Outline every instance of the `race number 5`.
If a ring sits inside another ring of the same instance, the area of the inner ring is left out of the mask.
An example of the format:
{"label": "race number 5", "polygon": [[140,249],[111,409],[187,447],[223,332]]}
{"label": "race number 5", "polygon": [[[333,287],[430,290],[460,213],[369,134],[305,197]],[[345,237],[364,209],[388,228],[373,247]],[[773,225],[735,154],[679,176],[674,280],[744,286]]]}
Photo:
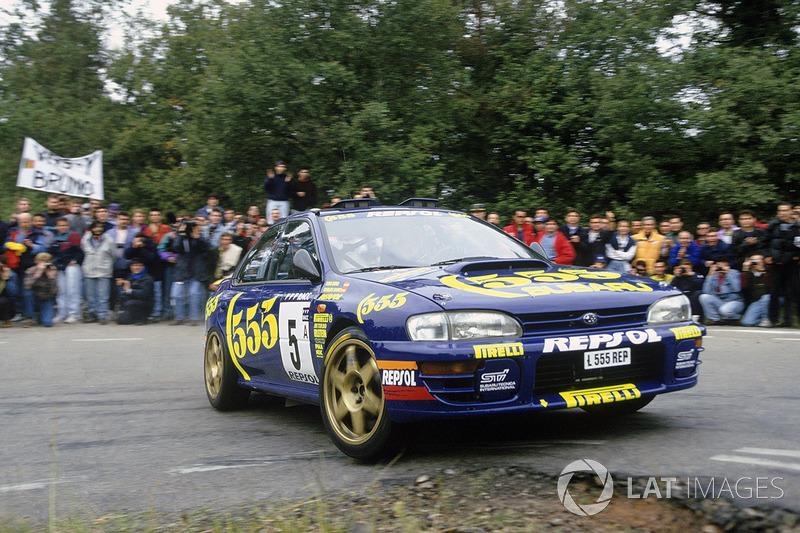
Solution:
{"label": "race number 5", "polygon": [[285,372],[292,381],[314,384],[319,383],[313,364],[309,332],[309,302],[281,302],[279,314],[279,337],[281,361]]}

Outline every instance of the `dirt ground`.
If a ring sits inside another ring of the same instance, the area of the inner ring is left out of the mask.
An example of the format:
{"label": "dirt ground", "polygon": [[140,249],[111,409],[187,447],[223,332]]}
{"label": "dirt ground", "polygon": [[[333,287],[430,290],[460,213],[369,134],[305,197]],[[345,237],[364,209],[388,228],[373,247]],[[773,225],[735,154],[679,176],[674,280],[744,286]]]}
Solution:
{"label": "dirt ground", "polygon": [[[733,531],[800,531],[800,515],[777,508],[742,508],[727,500],[655,499],[631,499],[627,497],[627,479],[614,480],[615,490],[608,506],[595,516],[577,516],[566,509],[557,496],[557,479],[522,467],[495,467],[470,470],[445,470],[405,481],[387,480],[376,484],[363,493],[311,498],[305,501],[249,510],[250,524],[258,531],[342,531],[356,533],[379,532],[426,531],[476,533],[494,531],[511,532],[522,531],[617,532],[623,531],[715,533]],[[570,494],[577,503],[595,503],[602,489],[600,479],[586,474],[575,474],[568,486]],[[640,495],[645,482],[634,480],[637,491]],[[184,516],[184,525],[189,526],[193,521],[191,516]]]}

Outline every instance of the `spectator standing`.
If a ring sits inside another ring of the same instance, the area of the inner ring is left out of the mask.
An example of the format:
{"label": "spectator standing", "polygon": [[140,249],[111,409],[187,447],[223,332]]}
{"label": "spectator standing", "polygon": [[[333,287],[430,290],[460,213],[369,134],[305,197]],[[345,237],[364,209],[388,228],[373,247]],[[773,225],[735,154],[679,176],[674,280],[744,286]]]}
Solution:
{"label": "spectator standing", "polygon": [[551,217],[545,224],[545,231],[535,237],[535,242],[538,242],[544,249],[548,259],[558,264],[567,265],[571,265],[575,258],[575,249],[559,229],[557,221]]}
{"label": "spectator standing", "polygon": [[693,240],[690,231],[680,231],[677,236],[676,244],[671,249],[669,263],[673,268],[679,265],[684,258],[689,259],[694,267],[700,264],[701,258],[701,249]]}
{"label": "spectator standing", "polygon": [[212,248],[219,246],[220,238],[222,234],[226,232],[226,228],[223,222],[223,211],[216,207],[209,215],[208,224],[202,227],[202,237],[209,243]]}
{"label": "spectator standing", "polygon": [[528,213],[523,209],[516,209],[512,221],[512,223],[503,228],[506,233],[516,238],[527,245],[531,244],[535,239],[535,233],[532,226],[524,221]]}
{"label": "spectator standing", "polygon": [[717,325],[722,320],[738,320],[745,307],[744,299],[741,293],[741,275],[739,271],[730,268],[729,258],[721,255],[710,268],[709,273],[705,279],[702,293],[699,298],[706,319],[710,325]]}
{"label": "spectator standing", "polygon": [[109,212],[105,207],[99,206],[95,209],[95,216],[94,220],[100,221],[102,224],[104,232],[108,232],[116,226],[109,219]]}
{"label": "spectator standing", "polygon": [[73,199],[70,203],[70,208],[69,213],[65,215],[65,217],[69,223],[70,231],[76,232],[80,237],[87,230],[92,219],[87,215],[83,213],[82,205],[80,199]]}
{"label": "spectator standing", "polygon": [[216,209],[220,209],[220,202],[219,198],[216,194],[212,193],[207,196],[207,200],[206,205],[198,210],[195,214],[195,216],[199,216],[204,218],[208,220],[212,212]]}
{"label": "spectator standing", "polygon": [[605,254],[608,260],[607,269],[616,272],[623,273],[627,273],[632,269],[631,262],[636,254],[636,242],[630,234],[630,221],[621,218],[616,224],[616,231],[611,237],[606,245]]}
{"label": "spectator standing", "polygon": [[19,222],[19,218],[21,214],[26,213],[30,214],[31,205],[29,199],[24,197],[17,200],[16,205],[15,212],[10,216],[9,220],[9,224],[12,229],[14,229],[18,226]]}
{"label": "spectator standing", "polygon": [[157,208],[151,208],[148,214],[148,225],[144,227],[141,231],[157,245],[160,243],[164,236],[171,232],[171,228],[166,224],[162,223],[163,217],[161,210]]}
{"label": "spectator standing", "polygon": [[600,269],[605,268],[607,261],[605,254],[605,248],[611,236],[607,230],[602,229],[603,223],[603,217],[598,214],[590,216],[589,229],[583,229],[575,234],[578,236],[578,241],[573,243],[576,250],[576,259],[574,264],[580,266],[589,266]]}
{"label": "spectator standing", "polygon": [[55,300],[57,293],[57,269],[52,263],[52,256],[45,251],[34,256],[35,265],[28,268],[25,274],[23,295],[26,307],[31,311],[31,315],[35,317],[37,323],[46,327],[52,327],[54,316]]}
{"label": "spectator standing", "polygon": [[642,225],[643,229],[638,233],[633,235],[633,239],[637,242],[637,247],[635,261],[642,260],[645,262],[648,275],[653,275],[655,272],[654,267],[656,260],[658,260],[661,254],[661,249],[664,238],[655,228],[656,224],[655,218],[651,216],[647,216],[642,219]]}
{"label": "spectator standing", "polygon": [[719,239],[729,245],[731,244],[734,231],[740,228],[734,224],[734,214],[731,212],[723,212],[719,217],[719,225],[720,227],[717,232]]}
{"label": "spectator standing", "polygon": [[488,223],[493,224],[499,227],[500,225],[500,217],[498,213],[496,212],[489,212],[486,219]]}
{"label": "spectator standing", "polygon": [[109,295],[114,268],[116,246],[114,240],[104,232],[104,224],[97,219],[90,225],[90,229],[82,238],[81,247],[84,253],[84,259],[82,267],[83,271],[88,312],[84,322],[98,322],[106,325],[109,308]]}
{"label": "spectator standing", "polygon": [[733,232],[730,254],[732,258],[732,267],[738,270],[742,271],[745,258],[755,255],[763,256],[767,252],[766,247],[766,240],[767,234],[766,230],[755,226],[756,218],[752,211],[744,210],[739,213],[739,220],[740,228]]}
{"label": "spectator standing", "polygon": [[286,173],[287,168],[284,161],[276,161],[274,168],[274,172],[269,172],[263,184],[263,189],[267,192],[268,196],[266,207],[266,212],[268,216],[268,223],[272,224],[276,222],[272,214],[273,209],[277,209],[280,214],[280,218],[284,218],[290,214],[290,199],[294,190],[292,182],[292,176]]}
{"label": "spectator standing", "polygon": [[769,319],[769,312],[770,290],[763,255],[755,254],[744,260],[742,273],[743,279],[742,291],[747,307],[741,321],[742,326],[752,326],[771,327],[772,323]]}
{"label": "spectator standing", "polygon": [[79,321],[83,278],[81,265],[85,256],[81,247],[81,236],[70,229],[69,221],[64,217],[60,217],[56,223],[56,229],[54,242],[48,249],[57,270],[57,282],[58,292],[56,300],[57,310],[55,321],[59,322],[74,323]]}
{"label": "spectator standing", "polygon": [[42,213],[38,213],[33,215],[31,219],[34,229],[38,231],[43,237],[45,247],[49,247],[52,243],[54,239],[54,232],[46,228],[46,216]]}
{"label": "spectator standing", "polygon": [[487,212],[484,204],[480,203],[476,203],[471,205],[470,214],[475,217],[482,220],[486,220]]}
{"label": "spectator standing", "polygon": [[706,241],[706,237],[711,227],[708,222],[702,222],[696,225],[696,234],[695,243],[702,248]]}
{"label": "spectator standing", "polygon": [[575,209],[569,209],[564,217],[565,223],[558,228],[571,244],[573,246],[577,259],[578,249],[578,244],[580,241],[580,235],[583,229],[580,225],[580,212]]}
{"label": "spectator standing", "polygon": [[34,264],[34,258],[36,254],[46,251],[46,246],[43,234],[33,226],[31,213],[23,212],[17,215],[17,227],[11,231],[5,244],[7,263],[10,268],[14,269],[21,280],[23,279],[25,271]]}
{"label": "spectator standing", "polygon": [[316,185],[310,180],[310,169],[306,166],[299,169],[298,174],[298,178],[293,184],[292,206],[294,212],[301,212],[317,206],[317,192]]}
{"label": "spectator standing", "polygon": [[[778,205],[777,218],[771,221],[767,229],[767,239],[769,254],[764,261],[770,266],[770,290],[769,319],[773,325],[787,327],[792,325],[792,304],[798,305],[798,313],[800,317],[800,282],[798,278],[798,257],[800,257],[800,223],[794,219],[791,203],[784,202]],[[784,318],[782,322],[779,321],[781,299],[783,299]]]}
{"label": "spectator standing", "polygon": [[61,203],[58,195],[49,195],[46,200],[46,210],[43,214],[45,219],[44,224],[44,228],[53,233],[55,233],[57,220],[64,215],[61,210]]}
{"label": "spectator standing", "polygon": [[18,303],[20,296],[19,278],[13,270],[7,266],[5,255],[0,255],[0,327],[10,327],[12,318],[17,314]]}
{"label": "spectator standing", "polygon": [[193,222],[186,222],[180,224],[177,236],[171,244],[171,252],[177,254],[178,258],[175,268],[172,289],[173,310],[175,319],[171,324],[176,325],[183,324],[187,316],[189,320],[189,325],[197,325],[202,315],[201,308],[206,299],[208,280],[206,270],[206,256],[209,249],[209,244],[201,235],[201,228]]}
{"label": "spectator standing", "polygon": [[216,290],[215,283],[219,280],[232,274],[238,264],[243,250],[240,246],[233,244],[233,235],[229,233],[225,233],[221,236],[219,247],[213,248],[208,252],[207,271],[207,280],[213,284],[209,286],[209,290]]}
{"label": "spectator standing", "polygon": [[681,215],[671,215],[668,217],[669,227],[669,232],[665,236],[665,238],[669,239],[674,243],[672,244],[678,243],[679,235],[683,228],[684,224]]}
{"label": "spectator standing", "polygon": [[117,317],[117,323],[122,324],[134,324],[141,325],[146,323],[154,305],[154,280],[147,271],[145,264],[140,257],[136,257],[130,261],[130,272],[126,279],[116,280],[121,299],[120,312]]}

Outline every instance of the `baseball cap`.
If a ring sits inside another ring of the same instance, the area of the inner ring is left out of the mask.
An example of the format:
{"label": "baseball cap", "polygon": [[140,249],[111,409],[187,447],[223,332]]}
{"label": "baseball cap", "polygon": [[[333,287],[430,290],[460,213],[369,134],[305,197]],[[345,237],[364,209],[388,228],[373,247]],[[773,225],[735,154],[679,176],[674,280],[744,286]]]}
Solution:
{"label": "baseball cap", "polygon": [[546,222],[547,220],[547,218],[543,216],[537,216],[533,218],[534,222]]}
{"label": "baseball cap", "polygon": [[107,209],[109,213],[118,214],[120,211],[120,204],[115,202],[109,204]]}
{"label": "baseball cap", "polygon": [[480,211],[484,211],[486,210],[484,204],[480,203],[474,203],[476,204],[472,204],[472,206],[470,210],[471,212]]}

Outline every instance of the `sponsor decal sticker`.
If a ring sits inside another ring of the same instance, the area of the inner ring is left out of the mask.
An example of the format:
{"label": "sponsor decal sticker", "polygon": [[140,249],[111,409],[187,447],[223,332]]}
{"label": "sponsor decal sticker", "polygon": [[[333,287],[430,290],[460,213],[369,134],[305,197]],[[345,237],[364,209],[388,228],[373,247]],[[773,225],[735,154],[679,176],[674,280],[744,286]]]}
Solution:
{"label": "sponsor decal sticker", "polygon": [[379,312],[386,309],[395,309],[403,306],[406,302],[405,296],[409,294],[408,292],[402,292],[400,293],[385,295],[379,298],[373,293],[362,299],[358,306],[357,317],[360,323],[364,323],[363,317],[374,312]]}
{"label": "sponsor decal sticker", "polygon": [[381,377],[384,393],[387,400],[435,400],[424,385],[419,384],[418,377],[417,363],[413,361],[378,361],[377,364],[381,372]]}
{"label": "sponsor decal sticker", "polygon": [[633,330],[621,332],[548,338],[544,342],[543,353],[564,352],[572,351],[593,350],[604,348],[613,348],[621,345],[625,341],[630,344],[636,345],[660,342],[663,338],[653,329],[649,328],[644,330]]}
{"label": "sponsor decal sticker", "polygon": [[533,297],[554,294],[579,293],[604,291],[617,292],[651,292],[653,288],[642,282],[630,283],[608,281],[621,278],[621,274],[607,271],[565,270],[558,272],[547,272],[543,270],[533,270],[506,275],[493,274],[480,276],[470,276],[448,275],[439,279],[446,286],[483,295],[505,298]]}
{"label": "sponsor decal sticker", "polygon": [[219,299],[219,295],[210,298],[206,303],[205,310],[205,319],[207,320],[216,309],[218,305]]}
{"label": "sponsor decal sticker", "polygon": [[332,313],[317,313],[313,315],[314,353],[316,357],[324,357],[324,352],[325,342],[327,338],[328,329],[332,321]]}
{"label": "sponsor decal sticker", "polygon": [[693,326],[686,326],[675,328],[670,329],[675,335],[676,340],[681,340],[699,337],[703,336],[702,335],[702,330],[697,326],[691,325]]}
{"label": "sponsor decal sticker", "polygon": [[512,390],[516,390],[517,386],[517,381],[507,380],[510,369],[507,368],[501,371],[484,373],[480,376],[479,389],[479,393],[494,392]]}
{"label": "sponsor decal sticker", "polygon": [[473,346],[475,357],[477,359],[484,359],[520,356],[524,355],[524,348],[522,343],[507,343],[503,344],[477,345]]}
{"label": "sponsor decal sticker", "polygon": [[603,387],[558,393],[566,402],[568,407],[574,407],[604,404],[633,399],[641,397],[641,394],[634,384],[624,384],[615,386]]}
{"label": "sponsor decal sticker", "polygon": [[323,287],[322,292],[325,293],[345,293],[349,286],[351,282],[327,281]]}

